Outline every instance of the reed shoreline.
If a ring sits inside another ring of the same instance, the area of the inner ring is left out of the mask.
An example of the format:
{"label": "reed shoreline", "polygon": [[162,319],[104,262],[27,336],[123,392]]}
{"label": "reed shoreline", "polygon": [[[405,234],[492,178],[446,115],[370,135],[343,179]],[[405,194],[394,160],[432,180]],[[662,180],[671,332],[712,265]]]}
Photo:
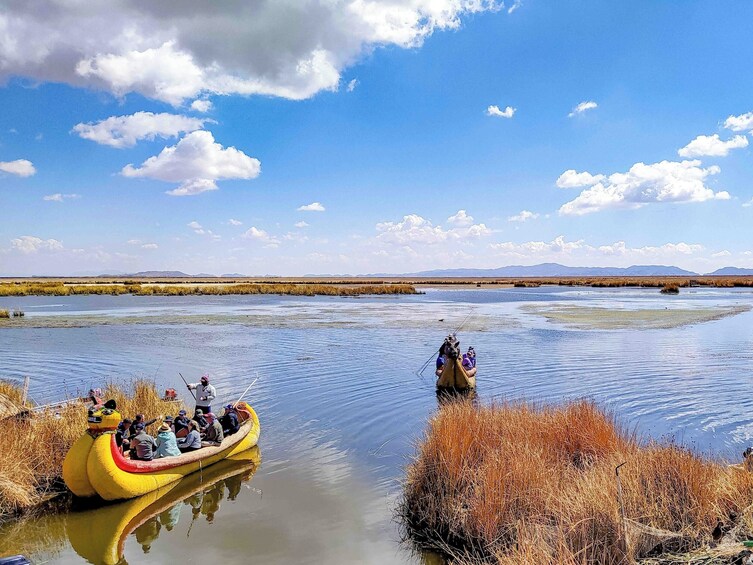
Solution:
{"label": "reed shoreline", "polygon": [[[87,429],[87,407],[83,402],[74,402],[34,411],[21,403],[22,390],[14,383],[0,380],[0,421],[2,425],[0,436],[0,522],[42,508],[56,507],[58,503],[52,500],[68,492],[62,480],[62,464],[68,449]],[[155,382],[139,379],[126,388],[113,384],[107,385],[103,391],[103,398],[116,400],[119,412],[125,417],[131,417],[140,412],[149,419],[170,414],[175,415],[181,409],[185,407],[182,402],[166,401],[159,395]],[[159,421],[147,430],[154,434]]]}
{"label": "reed shoreline", "polygon": [[[646,559],[650,563],[694,562],[673,560],[672,555],[716,551],[714,563],[725,563],[722,555],[739,553],[744,549],[739,542],[753,535],[753,473],[713,460],[677,443],[643,440],[620,424],[615,417],[590,401],[579,401],[559,406],[514,403],[477,407],[462,401],[445,404],[429,421],[427,432],[417,447],[417,455],[407,467],[402,499],[397,510],[405,537],[419,547],[440,551],[457,563],[487,563],[529,565],[544,563],[621,565]],[[618,483],[615,470],[621,464]]]}
{"label": "reed shoreline", "polygon": [[235,283],[191,283],[170,281],[160,282],[145,281],[99,282],[82,283],[77,281],[60,280],[58,281],[17,281],[0,283],[0,297],[21,296],[117,295],[154,296],[221,295],[251,295],[268,294],[302,296],[343,296],[420,294],[412,284],[365,284],[355,285],[239,282]]}

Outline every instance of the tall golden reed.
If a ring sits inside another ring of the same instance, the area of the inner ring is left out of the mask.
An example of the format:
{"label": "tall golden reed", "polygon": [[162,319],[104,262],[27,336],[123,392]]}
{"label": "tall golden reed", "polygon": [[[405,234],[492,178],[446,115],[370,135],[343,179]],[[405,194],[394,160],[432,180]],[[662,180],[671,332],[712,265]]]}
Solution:
{"label": "tall golden reed", "polygon": [[[686,448],[670,443],[641,442],[617,423],[612,416],[589,401],[580,401],[557,408],[520,403],[477,408],[466,402],[455,402],[441,408],[431,420],[414,461],[409,465],[399,512],[406,534],[420,546],[437,549],[458,557],[459,561],[525,565],[548,563],[583,564],[623,564],[642,556],[659,543],[649,533],[659,531],[663,551],[692,551],[711,541],[714,534],[737,527],[740,534],[752,532],[753,474],[704,458]],[[627,528],[623,530],[618,502],[615,467],[624,462],[621,472]]]}
{"label": "tall golden reed", "polygon": [[[33,506],[46,499],[49,495],[64,490],[61,479],[62,463],[70,445],[84,433],[87,427],[87,413],[85,403],[75,402],[56,409],[47,409],[27,417],[6,417],[0,420],[0,517],[20,512]],[[129,392],[115,385],[109,385],[104,392],[104,399],[114,398],[122,415],[132,417],[137,413],[142,413],[148,418],[177,413],[183,407],[182,403],[164,401],[153,382],[137,379]],[[0,381],[0,394],[20,402],[20,390],[9,383]],[[148,431],[155,433],[156,424]]]}

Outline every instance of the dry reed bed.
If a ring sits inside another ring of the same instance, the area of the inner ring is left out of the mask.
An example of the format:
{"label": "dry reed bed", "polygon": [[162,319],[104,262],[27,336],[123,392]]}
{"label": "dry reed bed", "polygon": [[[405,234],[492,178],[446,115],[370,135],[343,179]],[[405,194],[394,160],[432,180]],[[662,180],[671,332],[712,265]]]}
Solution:
{"label": "dry reed bed", "polygon": [[[559,407],[508,404],[477,408],[466,402],[450,403],[433,416],[413,462],[409,465],[399,512],[407,536],[423,547],[438,549],[456,557],[456,561],[527,565],[546,563],[587,564],[623,564],[645,555],[663,538],[662,551],[693,551],[711,542],[715,533],[732,531],[741,536],[752,531],[753,475],[704,458],[686,448],[670,443],[641,442],[595,404],[582,401]],[[628,518],[627,548],[622,540],[615,467],[626,461],[621,471],[625,513]],[[672,537],[651,537],[641,525],[677,534]]]}
{"label": "dry reed bed", "polygon": [[[61,478],[63,460],[70,445],[87,430],[87,411],[84,403],[74,402],[56,409],[49,409],[34,413],[27,417],[7,417],[2,420],[2,432],[0,436],[0,517],[20,513],[44,501],[51,495],[65,490]],[[142,412],[148,418],[177,413],[184,406],[180,403],[164,401],[158,392],[155,383],[138,379],[128,391],[115,385],[108,385],[104,391],[104,397],[116,399],[120,413],[131,417]],[[20,390],[12,384],[0,380],[0,395],[20,404]],[[154,424],[149,431],[154,433],[158,424]]]}
{"label": "dry reed bed", "polygon": [[13,283],[0,283],[0,296],[24,296],[115,295],[130,294],[142,296],[146,295],[169,296],[200,295],[244,295],[273,294],[307,296],[323,295],[328,296],[348,296],[398,294],[417,294],[415,287],[408,284],[381,284],[345,286],[330,284],[247,283],[229,284],[195,285],[126,284],[66,284],[62,282],[15,282]]}

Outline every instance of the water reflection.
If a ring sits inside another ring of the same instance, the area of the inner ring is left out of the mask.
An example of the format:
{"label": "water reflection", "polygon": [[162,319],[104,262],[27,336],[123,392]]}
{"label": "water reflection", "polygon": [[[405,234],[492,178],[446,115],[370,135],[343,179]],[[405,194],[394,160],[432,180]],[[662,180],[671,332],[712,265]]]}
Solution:
{"label": "water reflection", "polygon": [[[260,450],[256,447],[248,451],[213,465],[204,471],[192,474],[182,480],[135,499],[92,510],[70,512],[65,519],[65,533],[77,554],[92,564],[114,565],[127,563],[126,541],[132,535],[143,554],[149,554],[160,536],[165,537],[176,529],[186,508],[190,508],[191,515],[186,537],[207,535],[198,524],[203,520],[211,525],[220,509],[224,500],[235,501],[244,483],[250,480],[260,461]],[[132,558],[140,561],[144,558],[137,553]]]}

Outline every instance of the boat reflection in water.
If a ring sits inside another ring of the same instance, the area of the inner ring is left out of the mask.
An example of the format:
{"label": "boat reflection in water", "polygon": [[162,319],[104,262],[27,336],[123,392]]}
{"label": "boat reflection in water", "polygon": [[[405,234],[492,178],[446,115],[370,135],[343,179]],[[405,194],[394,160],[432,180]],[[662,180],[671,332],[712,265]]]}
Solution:
{"label": "boat reflection in water", "polygon": [[186,506],[191,507],[191,521],[187,531],[189,538],[195,522],[203,517],[209,523],[213,522],[223,500],[234,501],[242,489],[243,483],[250,480],[260,462],[260,452],[257,446],[240,454],[217,463],[205,470],[193,473],[181,480],[134,499],[96,509],[69,513],[66,517],[66,533],[72,547],[81,557],[94,564],[116,565],[126,563],[125,547],[128,536],[133,535],[145,555],[149,553],[153,544],[162,536],[169,535],[176,527]]}

